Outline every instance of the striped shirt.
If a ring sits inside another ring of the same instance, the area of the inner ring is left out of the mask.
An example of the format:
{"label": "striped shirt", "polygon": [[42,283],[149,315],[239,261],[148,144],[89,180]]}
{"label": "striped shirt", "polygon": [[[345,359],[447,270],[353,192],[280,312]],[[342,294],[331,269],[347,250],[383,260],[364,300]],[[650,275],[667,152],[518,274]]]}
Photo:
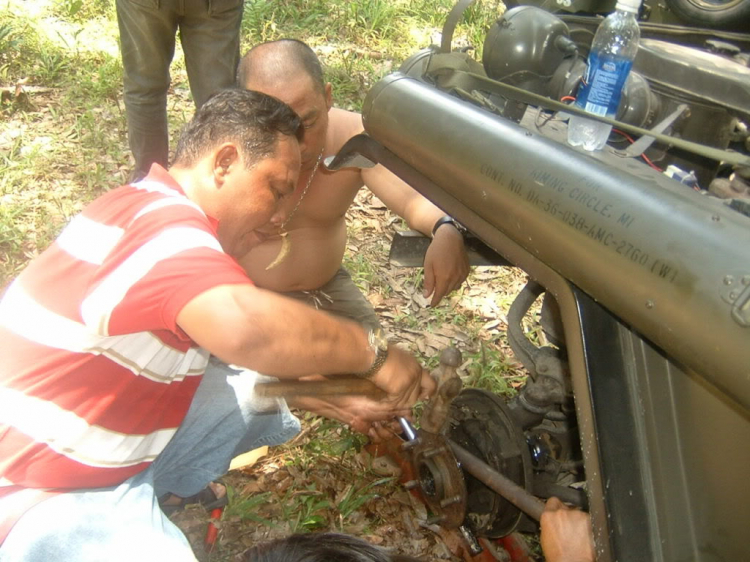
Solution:
{"label": "striped shirt", "polygon": [[176,324],[177,313],[193,298],[214,286],[251,282],[236,261],[224,253],[215,235],[216,223],[190,200],[166,171],[155,165],[147,179],[112,191],[94,201],[66,227],[56,241],[24,270],[8,289],[0,305],[0,497],[12,489],[26,488],[62,490],[114,486],[145,469],[165,447],[184,417],[207,364],[208,352],[198,347]]}

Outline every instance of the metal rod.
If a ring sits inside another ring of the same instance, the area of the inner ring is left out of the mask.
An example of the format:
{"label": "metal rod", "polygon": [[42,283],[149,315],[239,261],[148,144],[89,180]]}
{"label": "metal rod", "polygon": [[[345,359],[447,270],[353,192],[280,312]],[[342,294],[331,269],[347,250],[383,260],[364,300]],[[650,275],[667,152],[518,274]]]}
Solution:
{"label": "metal rod", "polygon": [[535,520],[539,521],[544,510],[544,503],[511,480],[504,476],[462,447],[452,441],[447,440],[456,457],[460,462],[463,469],[485,484],[512,504]]}
{"label": "metal rod", "polygon": [[407,437],[409,441],[414,441],[417,437],[417,433],[413,425],[405,417],[399,416],[398,420],[402,428],[404,433]]}

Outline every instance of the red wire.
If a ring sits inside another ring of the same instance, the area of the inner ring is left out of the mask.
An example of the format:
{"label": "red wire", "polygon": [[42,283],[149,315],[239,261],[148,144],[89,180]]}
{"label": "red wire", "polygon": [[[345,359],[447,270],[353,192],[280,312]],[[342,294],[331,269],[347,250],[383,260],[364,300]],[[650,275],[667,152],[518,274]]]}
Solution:
{"label": "red wire", "polygon": [[617,129],[613,129],[612,131],[618,134],[619,134],[625,138],[632,144],[636,141],[633,138],[623,131]]}
{"label": "red wire", "polygon": [[[645,154],[641,154],[641,156],[649,166],[660,172],[663,172],[663,170],[654,164]],[[614,132],[621,135],[625,138],[632,144],[635,142],[633,138],[626,133],[622,131],[617,129],[613,129],[613,133]]]}

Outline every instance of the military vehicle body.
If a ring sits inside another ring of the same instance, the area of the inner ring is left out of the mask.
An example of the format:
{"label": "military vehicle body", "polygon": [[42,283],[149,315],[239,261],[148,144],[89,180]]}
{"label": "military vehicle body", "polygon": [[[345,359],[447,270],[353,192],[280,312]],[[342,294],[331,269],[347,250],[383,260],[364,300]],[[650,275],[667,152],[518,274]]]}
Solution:
{"label": "military vehicle body", "polygon": [[[372,88],[362,108],[366,134],[351,140],[329,166],[357,165],[363,158],[387,166],[467,228],[469,243],[483,251],[485,262],[522,268],[531,279],[508,315],[508,337],[515,354],[530,372],[529,382],[511,402],[466,390],[456,401],[448,435],[534,495],[558,495],[591,511],[599,561],[736,561],[749,557],[745,536],[750,518],[750,203],[747,125],[750,121],[749,35],[643,23],[643,40],[610,143],[603,151],[590,153],[566,145],[566,114],[577,111],[559,100],[574,97],[597,19],[575,16],[557,17],[529,5],[508,11],[488,33],[481,64],[468,52],[451,50],[451,37],[459,14],[470,2],[458,2],[444,29],[442,45],[420,51]],[[534,527],[519,510],[466,474],[464,527],[476,536],[494,538]],[[534,346],[523,334],[521,318],[539,297],[547,346]],[[421,466],[423,489],[449,478]]]}

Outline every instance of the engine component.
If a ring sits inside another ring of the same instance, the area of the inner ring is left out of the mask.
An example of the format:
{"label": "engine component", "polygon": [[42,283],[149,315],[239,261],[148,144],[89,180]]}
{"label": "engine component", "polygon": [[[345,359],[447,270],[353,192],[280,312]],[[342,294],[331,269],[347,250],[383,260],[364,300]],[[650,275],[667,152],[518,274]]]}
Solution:
{"label": "engine component", "polygon": [[746,0],[665,0],[668,7],[684,21],[709,27],[732,29],[740,29],[744,26],[750,25],[750,3]]}
{"label": "engine component", "polygon": [[[452,403],[448,434],[451,440],[526,490],[531,491],[531,461],[524,435],[514,421],[502,399],[488,392],[478,389],[465,389]],[[467,474],[465,478],[466,492],[466,518],[469,525],[478,535],[496,538],[510,534],[516,529],[523,515],[521,511],[474,476]]]}
{"label": "engine component", "polygon": [[[645,39],[641,41],[638,55],[634,63],[634,70],[646,79],[660,102],[653,121],[659,121],[672,112],[681,104],[687,104],[689,108],[666,132],[671,135],[699,142],[705,145],[724,149],[729,148],[733,131],[738,118],[747,121],[750,117],[750,69],[727,57],[664,41]],[[662,148],[660,153],[650,153],[651,160],[665,168],[671,164],[687,171],[694,171],[700,186],[706,190],[719,169],[719,163],[682,154],[669,154]]]}
{"label": "engine component", "polygon": [[659,112],[661,104],[660,99],[656,96],[643,76],[637,72],[631,71],[626,81],[621,100],[621,104],[617,116],[618,120],[638,126],[646,128],[650,126],[653,122],[655,117]]}
{"label": "engine component", "polygon": [[[529,373],[530,377],[519,394],[509,403],[509,410],[520,427],[525,429],[538,424],[557,406],[563,404],[570,392],[567,364],[563,361],[564,353],[559,349],[551,346],[537,347],[530,342],[525,335],[522,320],[533,304],[544,291],[543,287],[534,281],[530,281],[515,299],[508,313],[508,341],[517,359],[522,363]],[[547,311],[548,316],[552,305],[548,304]]]}
{"label": "engine component", "polygon": [[712,181],[709,187],[709,192],[718,197],[728,199],[736,198],[743,199],[750,199],[750,180],[742,177],[739,172],[735,172],[728,178],[718,178]]}
{"label": "engine component", "polygon": [[[743,125],[750,120],[750,68],[740,60],[739,47],[723,40],[718,48],[715,41],[708,46],[713,52],[646,36],[642,38],[632,71],[626,83],[616,119],[624,123],[646,128],[674,113],[678,107],[686,105],[689,109],[666,129],[665,134],[721,149],[730,148],[737,120]],[[569,96],[574,97],[585,70],[585,60],[591,33],[573,33],[584,30],[534,6],[520,6],[507,11],[492,27],[486,38],[483,55],[484,69],[488,77],[556,100]],[[719,170],[718,163],[710,159],[680,152],[663,145],[651,147],[646,156],[665,170],[670,164],[695,173],[700,187],[706,189]],[[497,101],[491,94],[489,99],[504,117],[520,122],[523,112],[507,110],[513,105],[510,100]]]}
{"label": "engine component", "polygon": [[545,11],[531,6],[519,6],[508,11],[492,26],[486,37],[483,50],[483,63],[485,71],[490,78],[508,83],[540,93],[547,91],[547,83],[553,76],[565,57],[575,54],[578,48],[569,37],[568,27],[560,19]]}

